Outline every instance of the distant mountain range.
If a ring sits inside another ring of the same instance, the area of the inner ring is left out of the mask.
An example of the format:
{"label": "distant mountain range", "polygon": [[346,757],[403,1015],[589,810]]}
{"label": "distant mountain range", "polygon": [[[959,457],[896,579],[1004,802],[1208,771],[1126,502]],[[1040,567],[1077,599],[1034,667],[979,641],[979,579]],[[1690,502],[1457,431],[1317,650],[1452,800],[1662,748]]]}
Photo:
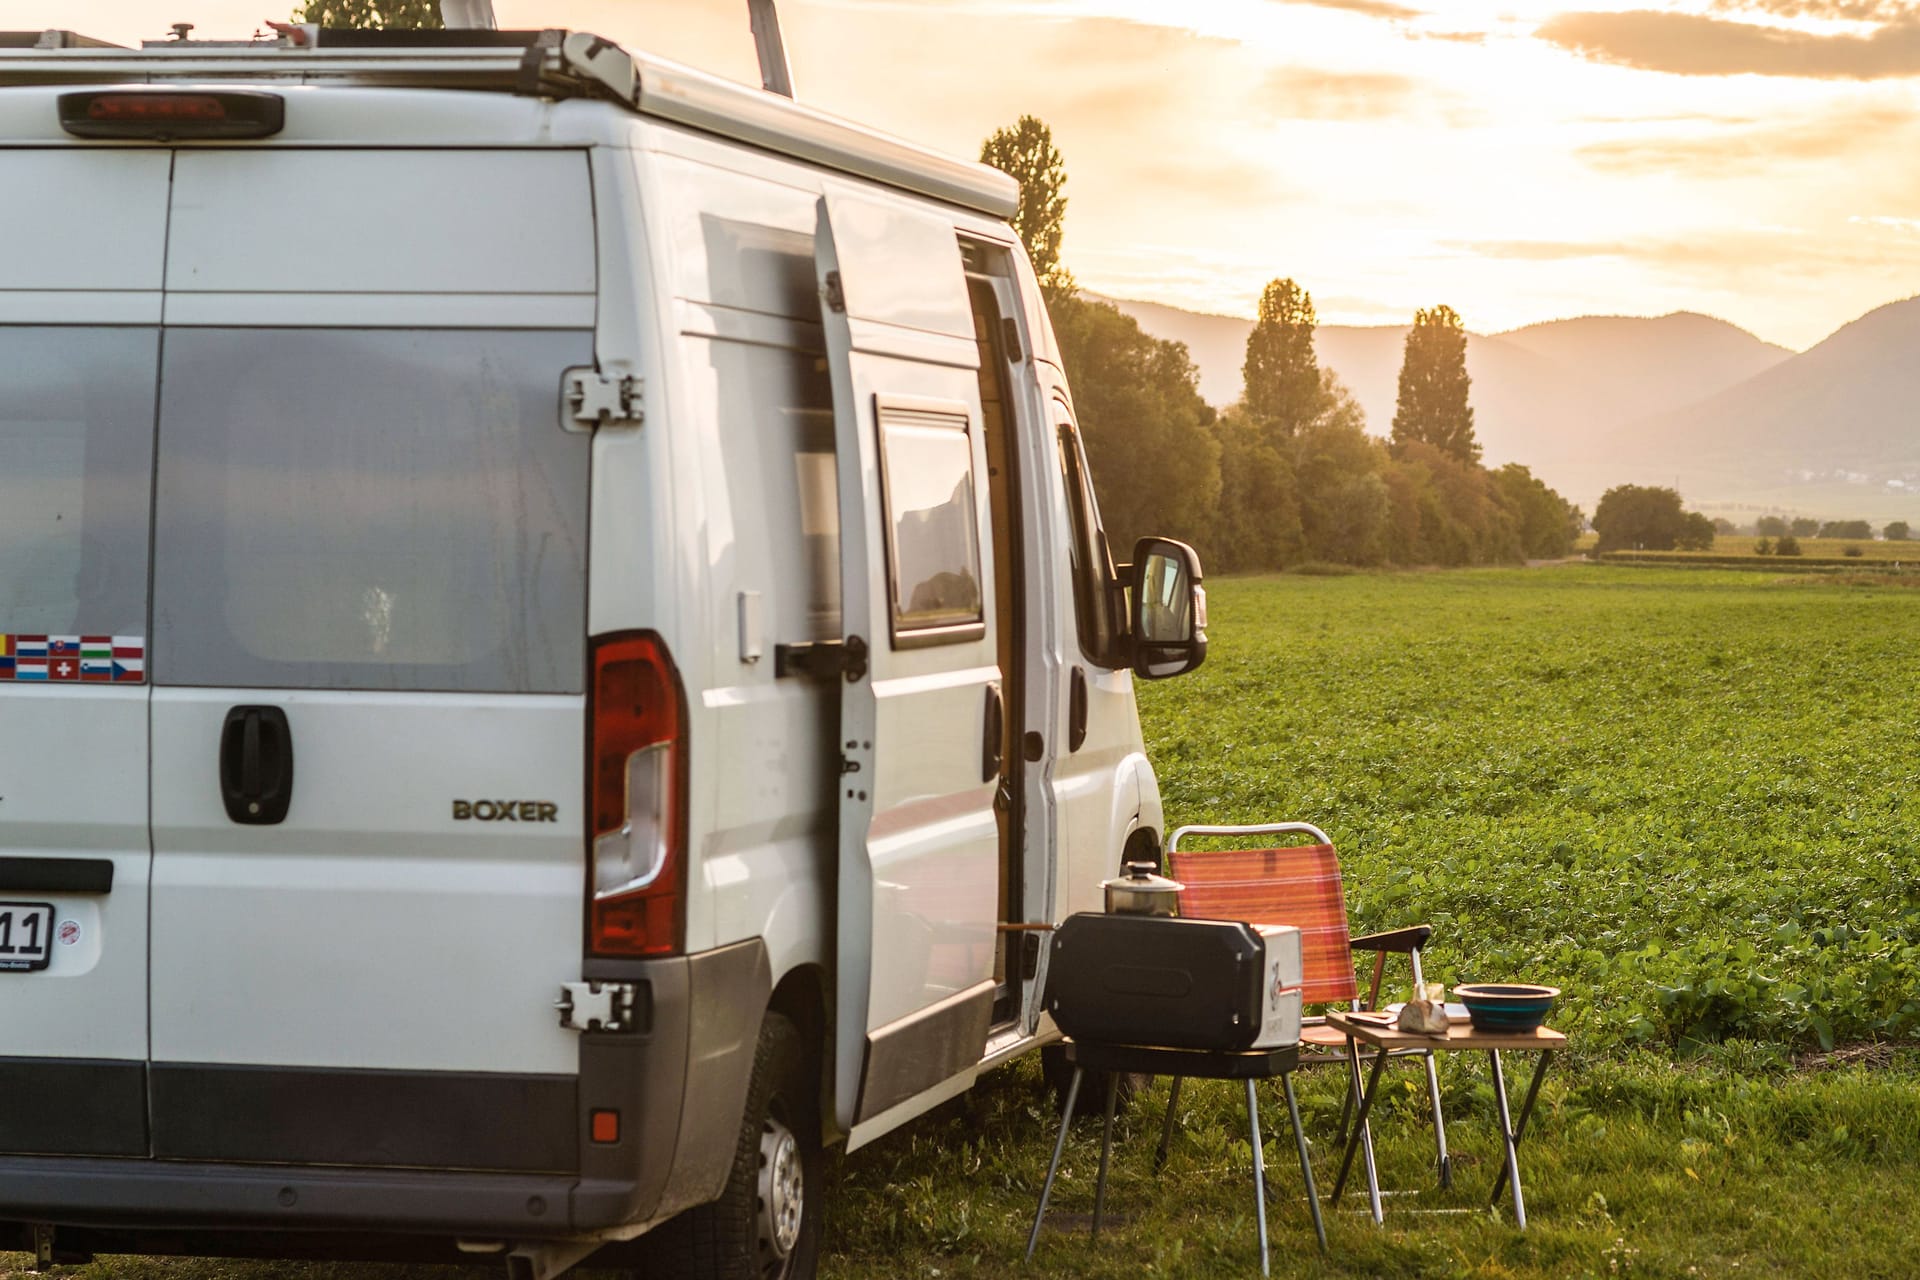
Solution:
{"label": "distant mountain range", "polygon": [[[1743,521],[1765,512],[1920,522],[1920,297],[1882,307],[1802,355],[1764,341],[1725,321],[1685,312],[1655,318],[1586,317],[1542,323],[1491,336],[1469,335],[1468,360],[1477,433],[1489,464],[1519,461],[1590,512],[1602,491],[1619,483],[1678,485],[1690,506]],[[1237,400],[1250,321],[1143,302],[1105,298],[1136,319],[1149,334],[1185,343],[1200,372],[1201,394],[1221,407]],[[1316,332],[1320,362],[1337,373],[1366,413],[1370,431],[1385,436],[1390,429],[1407,326],[1324,326]]]}

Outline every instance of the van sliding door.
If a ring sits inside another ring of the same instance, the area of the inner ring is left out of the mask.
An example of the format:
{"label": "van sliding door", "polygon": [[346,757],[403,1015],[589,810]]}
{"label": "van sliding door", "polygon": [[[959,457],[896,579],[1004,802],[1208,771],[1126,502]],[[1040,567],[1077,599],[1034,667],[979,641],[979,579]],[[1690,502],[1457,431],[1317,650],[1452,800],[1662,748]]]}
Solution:
{"label": "van sliding door", "polygon": [[907,203],[831,188],[819,207],[817,258],[836,412],[843,620],[836,1091],[838,1121],[854,1147],[969,1079],[985,1047],[991,1013],[998,884],[998,833],[993,809],[1004,708],[997,658],[986,464],[971,308],[954,226]]}

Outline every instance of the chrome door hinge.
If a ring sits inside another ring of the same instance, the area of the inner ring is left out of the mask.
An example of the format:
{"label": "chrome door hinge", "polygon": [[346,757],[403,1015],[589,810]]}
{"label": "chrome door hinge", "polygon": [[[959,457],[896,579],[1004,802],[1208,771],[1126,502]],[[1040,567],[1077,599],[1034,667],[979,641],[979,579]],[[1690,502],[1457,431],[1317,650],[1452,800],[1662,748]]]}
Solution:
{"label": "chrome door hinge", "polygon": [[622,1032],[634,1030],[637,989],[633,983],[583,981],[563,984],[560,998],[554,1007],[560,1012],[560,1027],[583,1031]]}
{"label": "chrome door hinge", "polygon": [[564,394],[569,427],[578,431],[610,426],[639,427],[644,420],[642,381],[639,377],[609,375],[592,368],[577,368],[566,371]]}

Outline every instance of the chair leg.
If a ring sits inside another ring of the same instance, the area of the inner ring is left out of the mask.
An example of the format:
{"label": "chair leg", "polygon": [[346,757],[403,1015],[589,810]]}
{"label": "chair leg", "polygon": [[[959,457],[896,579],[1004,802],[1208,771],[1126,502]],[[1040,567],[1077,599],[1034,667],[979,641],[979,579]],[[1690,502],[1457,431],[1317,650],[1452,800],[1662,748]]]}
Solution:
{"label": "chair leg", "polygon": [[1101,1153],[1098,1169],[1095,1203],[1090,1235],[1096,1241],[1102,1222],[1104,1200],[1111,1148],[1113,1123],[1116,1107],[1119,1072],[1108,1071]]}
{"label": "chair leg", "polygon": [[1423,1054],[1436,1140],[1439,1185],[1443,1190],[1451,1186],[1451,1170],[1435,1058],[1433,1051],[1429,1050]]}
{"label": "chair leg", "polygon": [[1082,1069],[1076,1065],[1069,1085],[1060,1127],[1027,1246],[1025,1260],[1031,1261],[1060,1162],[1083,1076]]}
{"label": "chair leg", "polygon": [[1281,1076],[1285,1097],[1298,1152],[1307,1199],[1320,1251],[1324,1255],[1327,1251],[1326,1237],[1309,1154],[1290,1073]]}
{"label": "chair leg", "polygon": [[1264,1168],[1263,1143],[1259,1121],[1255,1081],[1247,1079],[1245,1085],[1252,1148],[1256,1217],[1262,1277],[1269,1276],[1269,1259]]}
{"label": "chair leg", "polygon": [[1182,1081],[1182,1077],[1174,1076],[1172,1080],[1160,1141],[1155,1157],[1153,1167],[1154,1172],[1158,1174],[1167,1160]]}

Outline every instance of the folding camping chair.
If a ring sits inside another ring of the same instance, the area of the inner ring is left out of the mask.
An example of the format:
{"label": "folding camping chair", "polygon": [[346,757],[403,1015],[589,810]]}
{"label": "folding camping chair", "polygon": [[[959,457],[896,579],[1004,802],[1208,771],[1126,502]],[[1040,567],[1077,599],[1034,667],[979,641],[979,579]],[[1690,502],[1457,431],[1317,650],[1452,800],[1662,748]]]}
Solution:
{"label": "folding camping chair", "polygon": [[[1388,954],[1408,955],[1416,989],[1424,983],[1420,952],[1433,931],[1425,924],[1359,937],[1351,937],[1337,858],[1329,837],[1315,825],[1294,822],[1245,826],[1185,826],[1173,832],[1167,855],[1171,875],[1185,886],[1179,898],[1183,916],[1298,927],[1302,933],[1304,1006],[1346,1002],[1357,1012],[1377,1007]],[[1341,1061],[1348,1067],[1349,1089],[1339,1132],[1342,1143],[1361,1092],[1359,1047],[1319,1016],[1303,1021],[1301,1066]],[[1450,1186],[1451,1174],[1434,1055],[1430,1049],[1393,1050],[1389,1057],[1415,1056],[1423,1058],[1436,1138],[1439,1185]],[[1314,844],[1219,851],[1181,850],[1181,841],[1191,837],[1305,835]],[[1362,1124],[1361,1141],[1371,1212],[1377,1223],[1382,1217],[1370,1129]],[[1352,958],[1354,951],[1374,954],[1373,976],[1364,1002],[1360,999]],[[1180,1082],[1174,1079],[1157,1160],[1165,1160]]]}

